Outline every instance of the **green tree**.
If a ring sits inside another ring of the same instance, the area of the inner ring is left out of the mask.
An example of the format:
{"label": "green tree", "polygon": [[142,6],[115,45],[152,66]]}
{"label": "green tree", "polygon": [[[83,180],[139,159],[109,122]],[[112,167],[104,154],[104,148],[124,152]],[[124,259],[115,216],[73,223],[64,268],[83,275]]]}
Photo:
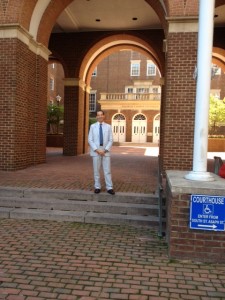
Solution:
{"label": "green tree", "polygon": [[63,120],[64,116],[64,107],[62,106],[51,104],[50,103],[47,107],[47,124],[50,131],[50,133],[59,133],[59,125],[61,120]]}
{"label": "green tree", "polygon": [[218,124],[225,121],[225,98],[222,100],[218,99],[213,96],[210,96],[210,100],[209,119],[209,128],[210,134],[216,134],[217,127],[220,125]]}

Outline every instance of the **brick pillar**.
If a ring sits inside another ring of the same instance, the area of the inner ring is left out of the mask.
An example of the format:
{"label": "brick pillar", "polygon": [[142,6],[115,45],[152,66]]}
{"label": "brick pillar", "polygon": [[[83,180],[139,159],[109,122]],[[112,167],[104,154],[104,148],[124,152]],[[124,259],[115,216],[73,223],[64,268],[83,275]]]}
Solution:
{"label": "brick pillar", "polygon": [[[179,171],[171,170],[167,172],[167,186],[166,190],[167,206],[167,226],[166,233],[168,245],[168,254],[170,259],[184,259],[207,262],[221,263],[225,263],[225,230],[220,231],[209,229],[210,230],[192,229],[190,227],[190,203],[191,195],[210,195],[223,198],[225,194],[225,189],[223,181],[218,177],[212,182],[190,181],[184,178],[188,171]],[[211,225],[216,224],[221,220],[214,218],[212,221]],[[199,203],[202,207],[203,208],[204,204]],[[209,217],[209,215],[205,215],[205,217]],[[222,204],[220,209],[223,209]],[[222,220],[223,224],[224,226],[224,220]],[[202,217],[198,217],[202,220]]]}
{"label": "brick pillar", "polygon": [[84,144],[85,136],[85,115],[86,111],[85,100],[86,102],[85,93],[85,87],[83,83],[79,79],[71,78],[66,78],[64,84],[65,84],[64,103],[64,142],[63,153],[64,155],[73,156],[85,153],[85,142]]}
{"label": "brick pillar", "polygon": [[87,153],[89,148],[88,143],[89,124],[89,98],[91,87],[87,85],[85,94],[84,111],[84,149],[84,153]]}
{"label": "brick pillar", "polygon": [[197,20],[192,22],[183,20],[184,21],[169,20],[169,29],[167,39],[166,68],[166,84],[165,97],[163,101],[164,123],[164,134],[162,143],[163,169],[170,169],[189,170],[192,168],[193,154],[194,123],[195,107],[196,82],[193,78],[193,74],[197,59]]}
{"label": "brick pillar", "polygon": [[40,163],[45,161],[46,130],[46,106],[47,84],[47,68],[48,50],[41,46],[36,44],[26,31],[18,26],[10,26],[6,29],[2,29],[4,38],[0,38],[0,50],[1,54],[0,63],[1,72],[0,77],[1,84],[0,95],[0,126],[1,130],[0,139],[0,170],[13,170],[22,169],[35,164]]}
{"label": "brick pillar", "polygon": [[46,60],[42,57],[38,55],[36,62],[36,70],[37,76],[36,80],[37,84],[36,94],[35,109],[35,149],[34,164],[43,163],[46,159],[46,137],[47,115],[47,100],[48,68],[48,64]]}
{"label": "brick pillar", "polygon": [[161,86],[161,97],[160,114],[160,132],[159,149],[159,153],[161,160],[163,160],[164,146],[164,139],[165,121],[165,100],[166,102],[165,95],[165,91],[164,78],[161,78],[161,80],[163,84]]}

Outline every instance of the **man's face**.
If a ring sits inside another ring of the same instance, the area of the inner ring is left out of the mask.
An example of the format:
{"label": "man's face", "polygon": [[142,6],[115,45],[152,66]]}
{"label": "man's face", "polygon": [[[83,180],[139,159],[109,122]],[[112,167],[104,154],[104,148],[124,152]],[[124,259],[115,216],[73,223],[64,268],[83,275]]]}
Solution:
{"label": "man's face", "polygon": [[102,123],[104,121],[105,117],[102,111],[98,111],[97,114],[96,118],[98,122]]}

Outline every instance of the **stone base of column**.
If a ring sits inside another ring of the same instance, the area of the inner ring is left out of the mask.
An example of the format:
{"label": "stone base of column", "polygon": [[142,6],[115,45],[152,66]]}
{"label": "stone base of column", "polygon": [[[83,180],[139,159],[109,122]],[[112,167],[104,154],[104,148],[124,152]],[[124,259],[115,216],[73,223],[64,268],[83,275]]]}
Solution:
{"label": "stone base of column", "polygon": [[215,180],[211,173],[209,172],[202,172],[196,171],[193,171],[189,172],[189,173],[185,175],[185,179],[196,181],[213,181]]}

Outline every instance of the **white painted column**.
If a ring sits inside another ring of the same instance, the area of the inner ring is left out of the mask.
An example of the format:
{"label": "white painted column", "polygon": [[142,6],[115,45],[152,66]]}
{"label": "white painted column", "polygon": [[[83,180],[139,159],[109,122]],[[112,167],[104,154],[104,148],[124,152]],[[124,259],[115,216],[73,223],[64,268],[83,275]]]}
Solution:
{"label": "white painted column", "polygon": [[207,162],[208,140],[208,126],[209,106],[211,75],[212,51],[213,38],[214,20],[214,14],[215,0],[200,0],[199,5],[199,22],[198,45],[197,68],[197,86],[196,99],[195,120],[194,143],[193,166],[193,171],[192,171],[184,177],[189,180],[208,181],[213,181],[214,179],[212,175],[207,170]]}

